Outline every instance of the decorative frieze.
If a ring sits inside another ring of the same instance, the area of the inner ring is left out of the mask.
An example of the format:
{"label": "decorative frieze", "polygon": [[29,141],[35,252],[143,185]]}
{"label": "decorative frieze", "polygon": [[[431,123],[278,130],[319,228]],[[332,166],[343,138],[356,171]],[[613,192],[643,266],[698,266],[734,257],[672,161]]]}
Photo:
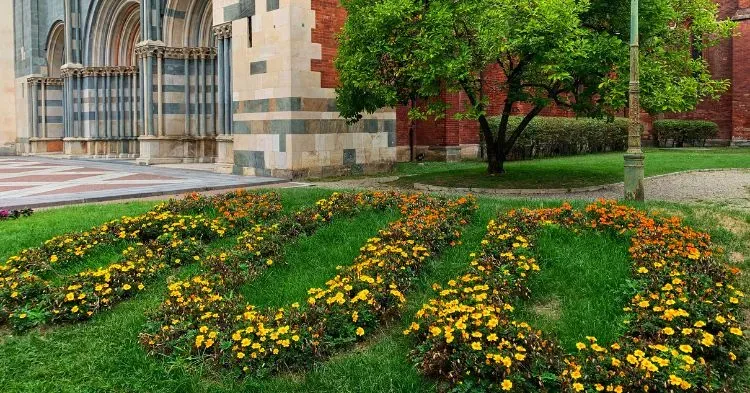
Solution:
{"label": "decorative frieze", "polygon": [[162,45],[151,43],[147,43],[142,45],[137,46],[135,50],[136,56],[140,59],[147,57],[152,57],[168,59],[214,59],[217,53],[215,48],[205,47],[186,47],[182,48],[172,47],[166,47]]}
{"label": "decorative frieze", "polygon": [[213,28],[214,37],[217,39],[227,39],[232,37],[232,23],[228,22],[223,24],[215,26]]}

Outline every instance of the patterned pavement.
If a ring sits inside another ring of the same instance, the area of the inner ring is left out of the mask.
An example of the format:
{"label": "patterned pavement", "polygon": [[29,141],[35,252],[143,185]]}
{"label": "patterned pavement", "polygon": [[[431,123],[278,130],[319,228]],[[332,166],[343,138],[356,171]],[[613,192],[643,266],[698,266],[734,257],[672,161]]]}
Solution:
{"label": "patterned pavement", "polygon": [[131,161],[99,161],[59,159],[44,157],[0,157],[0,208],[34,208],[61,205],[176,194],[190,192],[242,188],[277,184],[287,182],[281,179],[227,175],[201,171],[168,168],[137,166]]}

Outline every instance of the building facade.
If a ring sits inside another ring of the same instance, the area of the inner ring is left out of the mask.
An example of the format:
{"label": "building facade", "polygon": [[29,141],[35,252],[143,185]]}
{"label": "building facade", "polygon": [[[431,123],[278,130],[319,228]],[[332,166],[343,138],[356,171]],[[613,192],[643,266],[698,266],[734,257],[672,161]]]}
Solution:
{"label": "building facade", "polygon": [[[0,92],[4,105],[0,105],[0,153],[14,151],[19,154],[61,154],[72,157],[136,159],[141,164],[215,162],[222,171],[251,175],[298,177],[383,170],[396,161],[405,161],[422,154],[427,159],[451,160],[478,156],[479,134],[475,122],[455,121],[449,114],[441,121],[410,122],[406,116],[407,108],[384,109],[352,125],[339,117],[335,103],[337,34],[347,17],[338,0],[12,0],[0,5],[0,44],[15,51],[0,52]],[[732,90],[716,103],[706,103],[694,113],[685,116],[713,119],[721,125],[720,143],[746,144],[750,138],[750,84],[745,57],[750,55],[750,0],[722,0],[722,15],[739,21],[743,35],[706,54],[717,76],[732,79]],[[464,100],[459,93],[445,97],[459,111]],[[546,115],[560,114],[551,108]]]}
{"label": "building facade", "polygon": [[98,158],[132,158],[143,164],[215,162],[227,172],[292,177],[381,169],[396,161],[396,111],[383,110],[351,126],[338,116],[335,103],[336,76],[333,65],[336,49],[335,36],[346,15],[335,0],[14,0],[12,12],[14,18],[16,151],[22,154],[61,153],[68,156]]}

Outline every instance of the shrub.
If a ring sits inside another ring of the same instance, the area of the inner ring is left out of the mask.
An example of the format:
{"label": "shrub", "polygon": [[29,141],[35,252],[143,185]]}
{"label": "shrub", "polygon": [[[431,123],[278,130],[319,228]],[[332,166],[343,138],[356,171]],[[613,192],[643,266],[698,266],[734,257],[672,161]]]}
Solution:
{"label": "shrub", "polygon": [[718,133],[718,125],[710,121],[682,120],[662,120],[654,122],[653,127],[653,137],[655,146],[672,147],[682,147],[686,144],[693,146],[705,146],[706,140],[715,137]]}
{"label": "shrub", "polygon": [[16,210],[12,210],[0,209],[0,221],[16,219],[23,217],[28,217],[32,215],[34,211],[31,209]]}
{"label": "shrub", "polygon": [[[537,117],[520,136],[507,159],[526,159],[618,151],[624,151],[627,144],[628,123],[627,119],[617,118],[611,121],[600,119],[583,119],[548,117]],[[521,121],[522,117],[511,117],[509,129],[514,129]],[[491,124],[495,129],[499,124],[500,118],[492,118]]]}

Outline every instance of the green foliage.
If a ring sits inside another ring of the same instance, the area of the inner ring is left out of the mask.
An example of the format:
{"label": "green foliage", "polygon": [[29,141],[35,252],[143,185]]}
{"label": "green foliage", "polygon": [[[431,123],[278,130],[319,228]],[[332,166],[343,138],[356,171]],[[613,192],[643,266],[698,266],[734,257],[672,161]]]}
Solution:
{"label": "green foliage", "polygon": [[663,120],[654,122],[653,127],[653,136],[656,146],[670,146],[675,147],[681,147],[686,143],[692,146],[704,146],[707,139],[715,137],[718,133],[719,128],[716,123],[709,121],[683,120]]}
{"label": "green foliage", "polygon": [[[611,116],[627,106],[629,71],[630,1],[624,0],[385,0],[342,0],[349,16],[340,38],[339,55],[336,62],[340,75],[337,104],[342,116],[352,121],[358,121],[363,113],[419,100],[420,105],[409,112],[412,117],[442,117],[445,112],[444,91],[462,91],[467,98],[458,117],[478,119],[488,143],[491,169],[494,160],[501,160],[496,172],[502,172],[502,162],[531,120],[552,104],[569,109],[580,115],[594,117]],[[718,20],[718,5],[712,0],[642,0],[640,23],[642,107],[650,113],[690,111],[702,100],[717,97],[728,88],[728,81],[712,79],[706,60],[695,54],[732,35],[735,22]],[[486,118],[491,104],[502,107],[502,118],[493,134]],[[522,103],[530,104],[523,121],[512,127],[507,120]]]}
{"label": "green foliage", "polygon": [[[521,135],[508,156],[509,159],[526,159],[619,151],[624,151],[627,142],[628,124],[627,119],[617,118],[612,121],[598,119],[541,117],[537,117],[530,123],[525,132]],[[510,118],[509,123],[510,127],[517,127],[523,119],[515,116]],[[490,124],[496,129],[501,120],[498,116],[490,119]]]}

